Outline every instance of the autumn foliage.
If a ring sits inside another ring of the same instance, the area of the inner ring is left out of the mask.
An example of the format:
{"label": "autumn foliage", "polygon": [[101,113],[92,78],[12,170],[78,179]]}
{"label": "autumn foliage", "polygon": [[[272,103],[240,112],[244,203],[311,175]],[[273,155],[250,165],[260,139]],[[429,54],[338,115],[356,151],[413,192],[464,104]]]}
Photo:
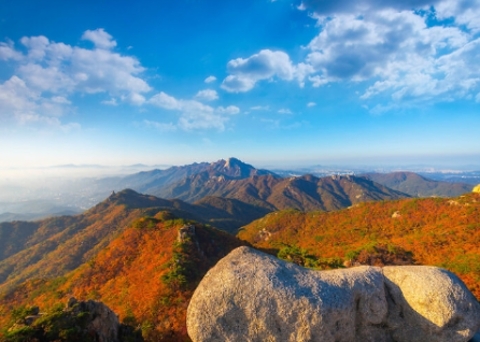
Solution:
{"label": "autumn foliage", "polygon": [[363,203],[344,210],[333,212],[303,212],[292,210],[271,213],[263,218],[255,221],[243,228],[238,235],[241,239],[248,241],[254,246],[277,255],[285,246],[296,247],[302,250],[313,260],[343,260],[347,265],[358,263],[380,265],[414,263],[444,267],[458,274],[476,296],[480,300],[480,194],[469,194],[454,199],[438,198],[412,199]]}
{"label": "autumn foliage", "polygon": [[[189,341],[186,331],[185,322],[186,309],[190,298],[198,283],[209,268],[234,248],[242,244],[238,239],[224,232],[199,224],[190,223],[182,219],[177,219],[167,212],[160,212],[154,217],[143,217],[133,222],[131,226],[115,239],[95,257],[68,275],[50,280],[36,280],[25,283],[4,296],[0,302],[0,326],[5,323],[9,313],[16,306],[21,304],[36,305],[47,308],[55,306],[59,302],[63,302],[72,296],[80,300],[93,299],[102,301],[119,315],[121,322],[140,328],[146,341]],[[178,241],[178,231],[187,224],[195,224],[195,234],[194,238]]]}

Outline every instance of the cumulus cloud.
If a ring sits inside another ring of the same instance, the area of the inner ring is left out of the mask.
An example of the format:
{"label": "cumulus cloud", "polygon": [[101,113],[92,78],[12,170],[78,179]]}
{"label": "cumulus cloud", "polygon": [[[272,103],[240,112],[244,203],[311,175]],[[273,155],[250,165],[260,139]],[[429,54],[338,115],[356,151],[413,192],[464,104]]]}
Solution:
{"label": "cumulus cloud", "polygon": [[195,96],[196,99],[207,101],[213,101],[218,99],[219,98],[218,94],[215,90],[211,89],[206,89],[198,92]]}
{"label": "cumulus cloud", "polygon": [[213,75],[209,76],[203,81],[208,84],[209,83],[215,82],[218,79],[214,76]]}
{"label": "cumulus cloud", "polygon": [[236,106],[230,105],[232,106],[223,107],[221,106],[216,108],[217,113],[223,114],[234,115],[240,113],[240,109]]}
{"label": "cumulus cloud", "polygon": [[96,30],[89,30],[85,31],[81,38],[84,40],[88,40],[94,43],[94,44],[97,48],[104,49],[109,49],[114,48],[117,44],[115,40],[113,40],[113,37],[102,29],[98,29]]}
{"label": "cumulus cloud", "polygon": [[79,123],[71,123],[63,124],[59,118],[69,111],[70,101],[63,97],[59,96],[55,96],[50,98],[40,96],[40,93],[32,90],[28,88],[24,81],[16,76],[12,76],[11,78],[0,85],[0,121],[6,122],[13,121],[21,125],[40,125],[53,127],[65,131],[69,131],[80,128]]}
{"label": "cumulus cloud", "polygon": [[239,58],[229,61],[227,65],[227,69],[230,75],[226,77],[222,83],[222,88],[230,92],[245,92],[251,90],[258,81],[272,79],[275,77],[285,80],[292,80],[295,76],[295,68],[287,54],[281,51],[273,51],[266,49],[247,58]]}
{"label": "cumulus cloud", "polygon": [[401,1],[393,0],[358,0],[354,1],[346,0],[328,0],[324,1],[314,0],[303,0],[299,8],[302,10],[312,10],[318,15],[323,15],[325,16],[343,14],[347,13],[354,14],[383,10],[384,9],[406,10],[426,8],[441,1],[438,0],[405,0]]}
{"label": "cumulus cloud", "polygon": [[317,104],[314,102],[308,102],[307,105],[307,107],[312,108],[310,107],[315,107]]}
{"label": "cumulus cloud", "polygon": [[10,41],[6,43],[0,42],[0,60],[5,60],[3,61],[10,60],[18,60],[22,58],[22,54],[16,51],[12,42],[10,42]]}
{"label": "cumulus cloud", "polygon": [[[54,115],[60,116],[66,112],[71,104],[69,97],[73,94],[90,94],[103,93],[110,98],[101,102],[108,104],[116,104],[121,101],[136,105],[142,105],[145,101],[144,94],[151,90],[150,86],[139,76],[145,70],[135,57],[122,55],[111,50],[117,45],[112,36],[102,29],[85,31],[82,36],[82,40],[88,40],[94,43],[94,49],[89,49],[51,41],[46,36],[24,37],[19,41],[25,49],[17,50],[12,42],[0,43],[0,60],[11,60],[14,64],[14,71],[12,76],[1,85],[5,90],[4,94],[11,94],[7,97],[0,96],[0,108],[4,109],[2,114],[14,118],[22,117],[27,118],[45,118],[45,122]],[[42,109],[50,108],[51,112]],[[22,120],[24,124],[30,120]],[[31,119],[31,122],[40,121]]]}
{"label": "cumulus cloud", "polygon": [[[309,52],[305,62],[314,69],[307,78],[315,88],[334,82],[350,81],[357,82],[365,82],[367,89],[361,97],[366,100],[382,94],[390,96],[391,100],[439,101],[462,97],[470,97],[479,90],[478,73],[479,62],[474,57],[477,52],[477,38],[475,33],[480,26],[480,2],[471,0],[459,1],[448,0],[428,1],[418,0],[400,1],[361,0],[354,3],[345,0],[335,1],[313,1],[307,0],[302,3],[302,8],[313,11],[321,32],[307,45]],[[443,24],[440,20],[451,19],[454,24]]]}
{"label": "cumulus cloud", "polygon": [[229,120],[231,116],[239,113],[240,109],[235,106],[222,107],[222,106],[214,108],[214,107],[204,104],[196,100],[188,100],[178,99],[163,92],[160,92],[147,101],[149,104],[168,110],[178,111],[180,114],[177,125],[180,128],[187,131],[197,129],[216,129],[222,131],[225,129],[225,125]]}
{"label": "cumulus cloud", "polygon": [[305,57],[295,63],[285,52],[265,50],[246,58],[237,58],[227,63],[228,74],[221,85],[224,89],[231,92],[248,92],[261,81],[278,79],[288,81],[296,80],[303,87],[306,82],[313,87],[321,87],[332,83],[347,82],[361,83],[366,87],[361,98],[367,101],[379,96],[387,96],[393,101],[443,101],[458,98],[474,99],[480,91],[479,63],[477,50],[480,28],[480,0],[408,0],[404,1],[388,0],[361,0],[352,2],[348,0],[304,0],[298,9],[307,10],[316,21],[319,32],[304,48]]}

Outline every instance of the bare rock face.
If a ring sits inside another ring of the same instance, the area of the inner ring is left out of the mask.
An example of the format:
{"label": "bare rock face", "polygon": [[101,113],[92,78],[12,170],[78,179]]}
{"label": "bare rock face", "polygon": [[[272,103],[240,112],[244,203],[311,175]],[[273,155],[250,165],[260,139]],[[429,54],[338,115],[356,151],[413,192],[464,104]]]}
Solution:
{"label": "bare rock face", "polygon": [[392,335],[396,341],[413,341],[412,336],[415,336],[415,341],[434,342],[447,341],[468,341],[480,326],[480,306],[474,296],[456,276],[450,272],[436,267],[420,266],[407,266],[397,267],[393,266],[383,268],[389,303],[388,327],[392,330]]}
{"label": "bare rock face", "polygon": [[87,328],[90,334],[96,336],[96,340],[100,342],[115,342],[119,341],[118,334],[120,328],[120,324],[117,316],[111,309],[101,302],[91,300],[79,302],[72,298],[68,301],[67,307],[71,309],[74,314],[79,314],[87,311],[90,315],[91,319],[88,323]]}
{"label": "bare rock face", "polygon": [[[460,281],[452,274],[436,268],[410,267],[387,267],[384,275],[381,268],[364,266],[355,268],[320,272],[305,269],[247,247],[238,247],[207,273],[192,297],[187,313],[187,330],[193,342],[208,341],[290,341],[360,342],[467,341],[480,328],[480,305]],[[434,294],[434,298],[423,298]]]}
{"label": "bare rock face", "polygon": [[384,332],[379,325],[387,318],[387,302],[385,298],[382,273],[371,267],[362,267],[339,271],[323,272],[311,271],[290,263],[285,262],[247,247],[240,247],[233,251],[208,272],[193,295],[187,313],[187,329],[193,341],[337,341],[378,341]]}

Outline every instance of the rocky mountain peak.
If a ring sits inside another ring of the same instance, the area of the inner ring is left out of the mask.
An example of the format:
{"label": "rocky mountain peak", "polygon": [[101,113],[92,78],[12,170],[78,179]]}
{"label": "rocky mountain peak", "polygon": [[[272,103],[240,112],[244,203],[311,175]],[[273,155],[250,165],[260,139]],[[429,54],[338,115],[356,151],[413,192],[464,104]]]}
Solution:
{"label": "rocky mountain peak", "polygon": [[251,165],[247,164],[236,158],[231,157],[225,160],[223,159],[211,164],[208,173],[212,176],[218,176],[222,175],[228,178],[233,179],[237,179],[248,178],[254,175],[265,174],[269,171],[258,170]]}

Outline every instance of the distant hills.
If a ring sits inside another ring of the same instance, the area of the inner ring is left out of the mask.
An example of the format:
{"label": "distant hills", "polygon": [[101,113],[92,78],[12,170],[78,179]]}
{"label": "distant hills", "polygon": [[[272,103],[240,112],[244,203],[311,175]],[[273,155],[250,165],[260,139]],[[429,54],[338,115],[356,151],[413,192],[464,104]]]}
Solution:
{"label": "distant hills", "polygon": [[190,176],[201,174],[206,174],[210,177],[222,177],[228,179],[238,179],[247,178],[256,175],[274,174],[269,171],[256,169],[252,166],[242,162],[235,158],[230,158],[226,160],[221,160],[211,163],[204,162],[200,163],[195,163],[183,166],[174,166],[164,170],[156,170],[141,172],[123,177],[116,177],[106,178],[98,180],[97,185],[102,188],[119,190],[127,188],[130,188],[142,193],[156,194],[163,189]]}
{"label": "distant hills", "polygon": [[[61,216],[33,222],[16,221],[8,223],[0,223],[0,283],[0,290],[33,277],[53,277],[79,266],[108,244],[116,235],[120,233],[134,220],[144,216],[152,216],[161,211],[166,211],[178,217],[205,223],[235,234],[238,228],[275,210],[291,208],[302,210],[335,210],[365,201],[405,198],[407,196],[366,179],[351,176],[343,177],[338,176],[323,178],[309,176],[287,179],[279,178],[271,174],[259,174],[247,166],[231,164],[233,169],[209,170],[201,174],[200,181],[191,187],[185,187],[187,194],[203,193],[194,204],[177,199],[169,200],[141,194],[129,189],[114,193],[105,200],[84,213],[74,216]],[[218,172],[225,172],[225,178],[214,182],[219,186],[209,185],[211,177],[201,178],[210,171],[213,177],[218,177]],[[252,174],[248,178],[234,179]],[[198,179],[196,175],[186,179]]]}
{"label": "distant hills", "polygon": [[[210,163],[205,162],[173,167],[163,170],[154,170],[132,174],[127,176],[77,180],[69,185],[65,179],[59,188],[27,192],[35,195],[35,200],[28,201],[20,200],[0,203],[0,222],[19,220],[33,220],[50,216],[72,214],[93,206],[114,191],[128,189],[166,199],[178,199],[192,204],[199,201],[204,204],[210,201],[208,197],[220,197],[231,200],[235,199],[249,205],[269,211],[290,208],[302,210],[337,210],[362,201],[393,199],[408,196],[418,197],[441,196],[455,196],[471,191],[472,185],[432,180],[411,172],[369,173],[357,176],[316,176],[307,174],[294,176],[281,176],[271,171],[258,169],[235,158],[230,158]],[[362,177],[374,183],[367,184]],[[46,196],[43,200],[42,194]]]}
{"label": "distant hills", "polygon": [[48,278],[57,276],[74,269],[94,256],[127,228],[136,220],[165,213],[166,217],[180,217],[184,219],[211,224],[228,232],[235,233],[239,227],[265,215],[268,211],[236,200],[210,197],[204,199],[197,204],[191,204],[178,200],[166,200],[147,195],[139,194],[132,190],[124,190],[111,196],[101,203],[80,215],[55,217],[33,222],[16,221],[0,224],[0,292],[30,278]]}
{"label": "distant hills", "polygon": [[239,179],[228,179],[206,173],[200,173],[186,178],[157,193],[158,196],[168,198],[178,198],[190,202],[200,199],[206,196],[212,196],[237,199],[244,202],[272,210],[279,210],[291,208],[305,211],[316,210],[324,210],[329,211],[347,207],[360,202],[376,200],[388,200],[409,197],[408,195],[391,189],[367,179],[353,176],[335,176],[319,178],[309,175],[299,177],[281,178],[271,174]]}
{"label": "distant hills", "polygon": [[[365,196],[359,201],[400,198],[388,196],[405,196],[422,197],[437,196],[448,197],[470,192],[473,186],[466,183],[457,183],[432,180],[411,172],[369,173],[353,176],[337,176],[317,177],[309,174],[293,177],[283,177],[271,171],[258,169],[235,158],[209,163],[199,163],[166,169],[139,173],[120,178],[103,179],[98,181],[98,187],[116,189],[131,188],[139,192],[150,194],[163,198],[179,199],[192,203],[208,196],[231,198],[273,210],[290,207],[302,210],[336,210],[358,202],[357,197],[362,190]],[[340,184],[359,190],[351,199],[351,190],[343,189]],[[378,184],[367,184],[359,179],[363,177]],[[335,187],[331,182],[338,177]],[[291,192],[280,190],[284,188],[291,189]],[[359,189],[364,185],[366,189]],[[309,194],[304,196],[304,191]]]}
{"label": "distant hills", "polygon": [[385,174],[379,173],[369,173],[361,175],[373,181],[384,185],[388,187],[408,194],[414,197],[428,197],[432,196],[455,197],[465,193],[471,192],[473,188],[472,184],[457,182],[449,182],[432,180],[412,172],[394,172]]}

